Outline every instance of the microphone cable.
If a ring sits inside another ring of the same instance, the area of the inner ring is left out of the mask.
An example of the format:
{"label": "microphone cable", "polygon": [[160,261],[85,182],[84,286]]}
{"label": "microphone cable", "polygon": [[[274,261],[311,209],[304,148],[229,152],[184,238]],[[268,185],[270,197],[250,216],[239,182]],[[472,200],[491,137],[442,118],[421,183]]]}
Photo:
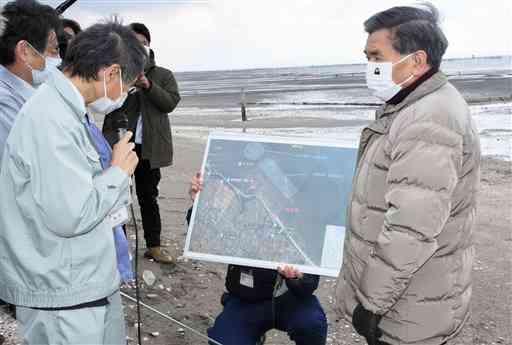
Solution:
{"label": "microphone cable", "polygon": [[[135,214],[133,199],[130,205],[130,211],[135,233],[135,253],[134,264],[135,286],[135,299],[126,293],[120,292],[120,295],[131,301],[136,303],[137,323],[137,335],[138,345],[142,345],[141,314],[141,305],[153,312],[192,332],[196,335],[209,341],[209,343],[216,345],[224,345],[219,342],[211,338],[173,318],[140,301],[139,263],[139,248],[138,227]],[[123,137],[127,131],[126,126],[117,127],[117,134],[119,139]],[[133,182],[133,175],[130,179],[130,195],[133,195],[133,190],[134,180]]]}
{"label": "microphone cable", "polygon": [[[130,206],[131,214],[135,232],[135,256],[134,261],[135,261],[134,265],[135,283],[136,304],[137,322],[137,334],[138,344],[142,345],[141,328],[141,320],[140,295],[139,272],[139,247],[138,228],[135,216],[134,205],[133,207],[133,200]],[[133,181],[133,177],[131,177],[130,182],[130,192],[132,192]]]}
{"label": "microphone cable", "polygon": [[[135,253],[134,264],[135,286],[137,322],[137,335],[138,345],[142,345],[141,326],[140,292],[139,271],[139,240],[138,236],[139,232],[135,215],[134,205],[132,196],[133,194],[134,179],[133,176],[130,176],[129,183],[129,189],[131,201],[130,206],[130,211],[133,224],[135,232]],[[122,139],[126,134],[128,130],[128,119],[126,116],[122,116],[121,118],[116,121],[115,125],[117,128],[115,129],[118,141]],[[127,295],[121,292],[121,296],[122,295],[126,297]]]}

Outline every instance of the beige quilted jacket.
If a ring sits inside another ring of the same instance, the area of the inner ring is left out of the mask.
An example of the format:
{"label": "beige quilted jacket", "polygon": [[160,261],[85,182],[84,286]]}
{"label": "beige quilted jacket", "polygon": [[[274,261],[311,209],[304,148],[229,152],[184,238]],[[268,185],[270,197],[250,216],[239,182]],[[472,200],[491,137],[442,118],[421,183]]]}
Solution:
{"label": "beige quilted jacket", "polygon": [[471,275],[474,253],[472,234],[475,222],[476,197],[479,184],[480,149],[478,136],[467,105],[461,95],[447,80],[440,71],[419,86],[398,105],[386,105],[377,111],[376,120],[362,131],[359,158],[348,214],[348,229],[344,247],[343,267],[338,282],[336,291],[338,310],[350,319],[358,301],[368,310],[383,316],[380,326],[384,334],[380,340],[393,345],[438,345],[456,335],[468,317],[471,294]]}

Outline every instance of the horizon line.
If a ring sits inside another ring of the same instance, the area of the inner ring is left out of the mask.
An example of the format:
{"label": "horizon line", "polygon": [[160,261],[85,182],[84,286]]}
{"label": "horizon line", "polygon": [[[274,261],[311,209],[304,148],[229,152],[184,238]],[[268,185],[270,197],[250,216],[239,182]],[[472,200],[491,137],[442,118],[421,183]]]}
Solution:
{"label": "horizon line", "polygon": [[[347,63],[325,64],[301,65],[272,66],[245,67],[237,68],[206,69],[188,70],[175,70],[174,73],[186,73],[205,72],[240,71],[255,70],[276,69],[299,68],[303,67],[314,68],[319,67],[340,66],[365,65],[365,62],[355,62],[353,63]],[[443,61],[458,60],[485,59],[483,58],[499,58],[508,57],[512,58],[512,53],[508,54],[481,55],[464,56],[460,57],[453,57],[443,58]]]}

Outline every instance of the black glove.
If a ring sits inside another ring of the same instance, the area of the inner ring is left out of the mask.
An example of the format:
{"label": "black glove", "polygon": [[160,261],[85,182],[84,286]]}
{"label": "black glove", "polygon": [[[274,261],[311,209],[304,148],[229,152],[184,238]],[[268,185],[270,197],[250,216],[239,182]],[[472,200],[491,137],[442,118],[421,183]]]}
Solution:
{"label": "black glove", "polygon": [[378,327],[379,323],[381,319],[381,316],[371,313],[373,312],[368,311],[359,303],[354,310],[352,319],[352,323],[355,329],[358,333],[366,338],[368,345],[379,345],[378,339],[382,336],[382,331]]}

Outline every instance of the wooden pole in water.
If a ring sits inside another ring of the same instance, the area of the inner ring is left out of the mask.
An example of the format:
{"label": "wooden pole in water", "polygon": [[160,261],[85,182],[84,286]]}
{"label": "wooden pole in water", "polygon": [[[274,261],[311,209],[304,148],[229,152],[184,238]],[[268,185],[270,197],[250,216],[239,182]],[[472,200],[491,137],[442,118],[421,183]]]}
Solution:
{"label": "wooden pole in water", "polygon": [[241,90],[241,112],[242,120],[243,122],[247,121],[246,110],[245,95],[245,91],[243,87]]}

